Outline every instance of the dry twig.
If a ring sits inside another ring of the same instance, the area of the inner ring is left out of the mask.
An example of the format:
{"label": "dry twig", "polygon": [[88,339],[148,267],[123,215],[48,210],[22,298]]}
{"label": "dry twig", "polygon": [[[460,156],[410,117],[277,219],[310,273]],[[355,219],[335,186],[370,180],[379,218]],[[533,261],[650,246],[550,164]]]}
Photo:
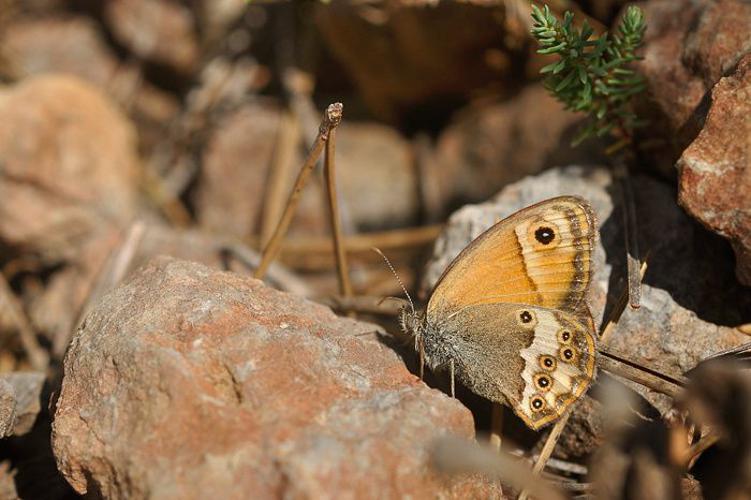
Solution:
{"label": "dry twig", "polygon": [[649,368],[640,363],[626,359],[620,356],[601,348],[599,352],[598,362],[598,366],[604,370],[637,383],[652,390],[668,396],[674,398],[680,395],[686,382],[681,378],[672,377]]}
{"label": "dry twig", "polygon": [[489,442],[493,449],[500,450],[502,439],[503,406],[500,403],[492,402],[491,417],[491,432]]}
{"label": "dry twig", "polygon": [[275,148],[274,155],[271,165],[267,187],[265,191],[260,233],[260,239],[261,245],[266,245],[269,241],[284,209],[284,197],[287,186],[287,180],[293,167],[293,162],[300,137],[299,122],[290,112],[284,112],[281,117]]}
{"label": "dry twig", "polygon": [[[542,472],[546,465],[548,460],[552,454],[563,431],[568,421],[570,414],[570,410],[557,420],[548,436],[538,457],[534,464],[532,472],[536,477]],[[521,491],[518,500],[527,500],[532,492],[532,490],[528,488]]]}
{"label": "dry twig", "polygon": [[[336,124],[329,130],[329,135],[326,145],[324,165],[324,171],[326,179],[326,189],[330,220],[335,252],[340,294],[346,297],[352,297],[352,286],[350,282],[346,253],[342,241],[342,233],[336,184],[336,164],[335,160],[336,140]],[[339,120],[341,120],[342,109],[340,103],[338,111]]]}
{"label": "dry twig", "polygon": [[[629,300],[629,289],[625,288],[622,292],[617,301],[614,309],[610,317],[606,322],[603,327],[600,334],[600,344],[606,346],[615,329],[622,315]],[[648,267],[649,254],[647,254],[640,268],[640,281],[644,276]]]}
{"label": "dry twig", "polygon": [[556,487],[532,473],[526,463],[503,451],[499,452],[459,438],[446,437],[436,441],[431,452],[431,460],[436,469],[442,472],[451,474],[472,473],[479,473],[498,480],[516,489],[527,490],[536,498],[540,500],[562,500],[566,497]]}
{"label": "dry twig", "polygon": [[621,204],[623,208],[623,218],[625,238],[628,282],[628,291],[629,303],[632,308],[637,309],[640,307],[641,290],[641,280],[644,274],[640,275],[640,260],[637,236],[637,223],[635,207],[635,202],[628,169],[626,163],[622,159],[615,164],[614,175],[619,182],[619,191],[621,199]]}
{"label": "dry twig", "polygon": [[255,272],[254,277],[262,279],[271,263],[278,253],[284,236],[290,224],[305,185],[319,158],[329,137],[330,131],[338,125],[341,119],[342,104],[335,103],[328,106],[321,122],[317,136],[312,146],[308,156],[299,173],[281,218],[271,238],[263,250],[261,261]]}

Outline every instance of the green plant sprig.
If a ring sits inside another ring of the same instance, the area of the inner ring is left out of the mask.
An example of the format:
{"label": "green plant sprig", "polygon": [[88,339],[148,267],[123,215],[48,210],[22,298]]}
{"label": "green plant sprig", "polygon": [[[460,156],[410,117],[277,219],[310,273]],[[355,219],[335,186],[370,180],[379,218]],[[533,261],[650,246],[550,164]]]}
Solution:
{"label": "green plant sprig", "polygon": [[628,68],[628,64],[640,58],[635,53],[641,44],[646,26],[643,13],[638,7],[632,6],[628,8],[618,27],[617,33],[610,37],[607,33],[592,40],[593,30],[586,20],[578,30],[573,24],[574,14],[566,11],[562,22],[553,15],[546,4],[542,9],[533,4],[532,9],[533,26],[531,32],[540,45],[539,54],[557,54],[561,59],[542,68],[541,73],[546,75],[544,85],[568,109],[588,113],[591,119],[578,133],[573,142],[575,146],[591,136],[600,137],[610,133],[626,144],[631,142],[634,129],[641,125],[630,105],[632,97],[645,89],[645,82],[641,75]]}

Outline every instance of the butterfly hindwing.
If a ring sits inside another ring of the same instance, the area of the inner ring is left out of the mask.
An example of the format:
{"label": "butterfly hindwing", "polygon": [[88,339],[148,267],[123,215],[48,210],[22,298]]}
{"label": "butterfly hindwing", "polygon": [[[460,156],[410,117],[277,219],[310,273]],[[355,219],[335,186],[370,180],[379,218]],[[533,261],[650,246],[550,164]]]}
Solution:
{"label": "butterfly hindwing", "polygon": [[522,210],[494,225],[465,248],[446,270],[433,291],[427,309],[428,316],[445,316],[467,305],[495,302],[529,304],[578,313],[591,280],[591,259],[596,231],[594,215],[588,203],[579,197],[565,196],[547,200]]}
{"label": "butterfly hindwing", "polygon": [[[449,355],[457,365],[460,378],[474,392],[491,400],[505,403],[533,429],[537,429],[559,418],[569,406],[585,393],[595,375],[596,344],[592,328],[573,314],[538,306],[502,303],[485,303],[464,307],[430,328],[441,333],[435,339],[444,346],[454,346]],[[428,351],[433,351],[433,346],[427,345]]]}

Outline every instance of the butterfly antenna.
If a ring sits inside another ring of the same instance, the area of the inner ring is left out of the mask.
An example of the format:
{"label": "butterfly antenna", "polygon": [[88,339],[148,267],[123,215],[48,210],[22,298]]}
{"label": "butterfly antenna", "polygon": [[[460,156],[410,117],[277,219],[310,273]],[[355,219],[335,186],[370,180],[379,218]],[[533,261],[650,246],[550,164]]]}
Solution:
{"label": "butterfly antenna", "polygon": [[372,247],[372,250],[378,253],[382,257],[396,279],[398,283],[405,295],[410,305],[411,310],[414,315],[415,313],[415,307],[413,302],[406,288],[389,260],[381,250],[375,247]]}

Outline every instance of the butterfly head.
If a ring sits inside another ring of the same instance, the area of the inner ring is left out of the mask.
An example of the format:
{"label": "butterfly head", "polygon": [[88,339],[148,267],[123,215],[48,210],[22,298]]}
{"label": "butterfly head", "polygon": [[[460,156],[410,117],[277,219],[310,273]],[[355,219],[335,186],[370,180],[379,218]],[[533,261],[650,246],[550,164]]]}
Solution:
{"label": "butterfly head", "polygon": [[420,342],[422,341],[425,323],[425,317],[424,312],[415,310],[410,304],[402,308],[399,315],[399,320],[402,330],[409,335],[415,340],[415,348],[419,350]]}
{"label": "butterfly head", "polygon": [[416,311],[405,306],[400,313],[400,323],[403,331],[414,339],[415,350],[423,356],[426,364],[433,370],[448,367],[451,361],[461,361],[453,349],[458,339],[437,325],[432,324],[427,320],[425,311]]}

